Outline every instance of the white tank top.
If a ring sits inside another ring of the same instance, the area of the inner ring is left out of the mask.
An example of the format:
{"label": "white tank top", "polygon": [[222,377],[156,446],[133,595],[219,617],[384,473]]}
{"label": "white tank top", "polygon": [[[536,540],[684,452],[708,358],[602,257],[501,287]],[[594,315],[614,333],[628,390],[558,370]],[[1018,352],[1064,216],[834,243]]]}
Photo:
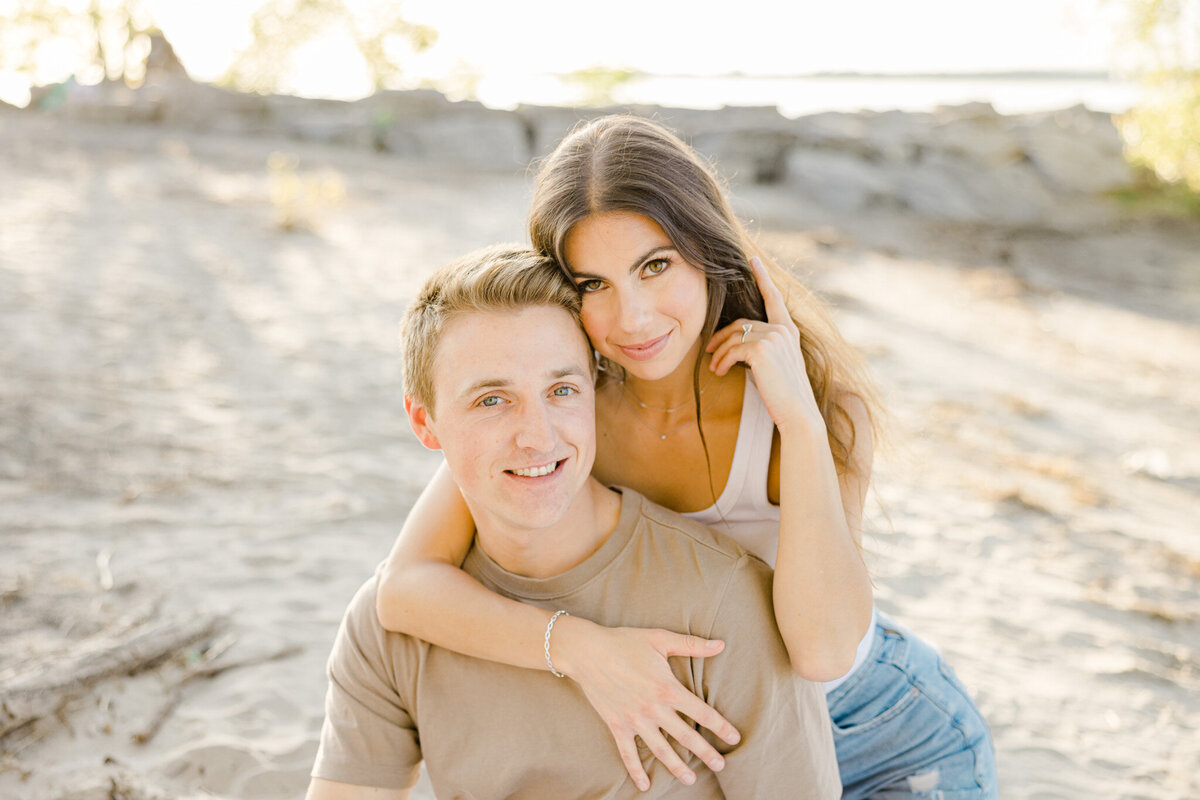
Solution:
{"label": "white tank top", "polygon": [[[768,499],[768,475],[774,432],[774,424],[754,383],[752,374],[747,371],[742,409],[734,455],[726,485],[715,503],[706,509],[683,514],[728,535],[744,548],[775,567],[781,510]],[[875,630],[876,615],[873,607],[871,623],[858,645],[854,662],[850,670],[839,678],[824,683],[825,692],[830,692],[852,675],[867,658]]]}

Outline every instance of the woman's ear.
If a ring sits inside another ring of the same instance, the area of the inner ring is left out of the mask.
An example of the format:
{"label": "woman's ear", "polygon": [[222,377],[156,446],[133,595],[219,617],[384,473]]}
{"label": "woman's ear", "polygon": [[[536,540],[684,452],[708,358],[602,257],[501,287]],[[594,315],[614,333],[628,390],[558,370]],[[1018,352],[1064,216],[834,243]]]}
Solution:
{"label": "woman's ear", "polygon": [[405,408],[412,430],[424,447],[431,450],[440,450],[441,446],[433,426],[434,421],[428,408],[420,401],[406,394],[404,400]]}

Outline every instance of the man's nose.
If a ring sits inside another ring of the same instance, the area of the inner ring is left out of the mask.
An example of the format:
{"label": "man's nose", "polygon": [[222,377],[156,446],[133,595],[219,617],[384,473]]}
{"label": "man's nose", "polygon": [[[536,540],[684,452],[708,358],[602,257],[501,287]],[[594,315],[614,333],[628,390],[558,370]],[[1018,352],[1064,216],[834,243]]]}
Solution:
{"label": "man's nose", "polygon": [[533,402],[523,404],[520,413],[516,438],[516,443],[518,447],[539,452],[548,452],[554,449],[557,437],[551,421],[550,410],[544,402]]}

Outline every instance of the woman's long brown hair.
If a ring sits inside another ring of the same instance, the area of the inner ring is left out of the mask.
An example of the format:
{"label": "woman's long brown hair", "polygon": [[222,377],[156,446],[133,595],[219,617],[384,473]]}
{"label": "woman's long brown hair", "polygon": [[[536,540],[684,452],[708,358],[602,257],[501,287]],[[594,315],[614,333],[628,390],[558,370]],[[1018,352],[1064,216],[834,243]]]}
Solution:
{"label": "woman's long brown hair", "polygon": [[[784,296],[790,314],[799,330],[806,370],[826,426],[829,443],[839,475],[850,472],[855,433],[853,422],[839,402],[845,392],[863,400],[873,427],[880,416],[877,395],[860,356],[841,336],[820,299],[763,253],[734,214],[714,171],[693,149],[659,123],[626,114],[597,118],[570,133],[540,166],[529,222],[532,244],[570,273],[565,256],[565,241],[573,226],[595,214],[617,211],[638,213],[658,223],[685,260],[706,274],[708,305],[702,336],[706,342],[716,330],[739,318],[766,320],[764,305],[749,264],[750,257],[759,256]],[[693,374],[694,395],[699,409],[699,360]]]}

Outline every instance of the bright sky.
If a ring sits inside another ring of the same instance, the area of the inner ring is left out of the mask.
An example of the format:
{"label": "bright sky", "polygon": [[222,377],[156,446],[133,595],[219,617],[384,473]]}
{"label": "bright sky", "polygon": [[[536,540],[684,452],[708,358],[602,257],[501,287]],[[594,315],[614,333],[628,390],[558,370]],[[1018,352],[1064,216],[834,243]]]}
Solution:
{"label": "bright sky", "polygon": [[[754,0],[687,5],[646,0],[608,0],[602,3],[574,3],[564,0],[409,0],[402,5],[408,18],[434,26],[439,32],[438,43],[411,66],[414,77],[440,78],[464,66],[493,83],[518,81],[599,65],[673,74],[792,74],[819,71],[942,72],[1015,70],[1104,70],[1110,67],[1117,0],[903,0],[796,1]],[[192,75],[211,80],[220,75],[249,36],[248,22],[256,3],[251,0],[145,0]],[[370,91],[365,71],[349,54],[349,39],[335,31],[297,55],[289,88],[301,94],[352,98]]]}
{"label": "bright sky", "polygon": [[568,70],[596,63],[635,67],[657,73],[720,73],[732,71],[791,74],[816,71],[962,71],[1031,68],[1054,69],[1106,69],[1111,27],[1102,21],[1102,11],[1116,4],[1097,0],[903,0],[792,0],[739,0],[688,5],[647,0],[609,0],[605,4],[539,0],[512,3],[411,0],[405,6],[412,16],[439,28],[446,51],[493,69],[527,72]]}

